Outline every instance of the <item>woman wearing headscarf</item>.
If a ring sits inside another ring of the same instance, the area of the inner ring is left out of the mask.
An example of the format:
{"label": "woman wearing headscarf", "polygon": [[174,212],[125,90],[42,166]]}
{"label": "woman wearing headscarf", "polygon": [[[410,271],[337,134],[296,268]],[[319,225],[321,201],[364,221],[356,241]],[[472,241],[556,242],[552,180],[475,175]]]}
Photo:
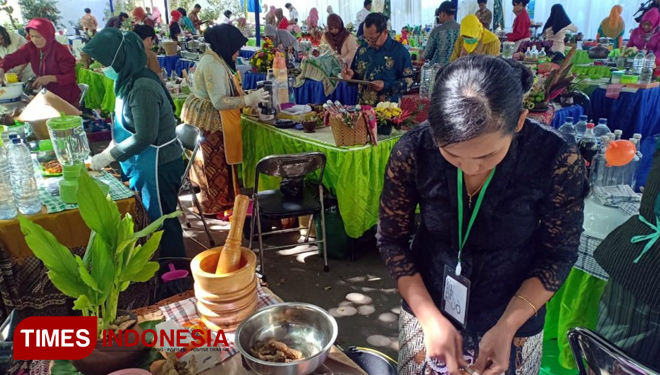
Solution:
{"label": "woman wearing headscarf", "polygon": [[640,50],[644,50],[654,48],[657,42],[653,40],[655,35],[658,33],[658,27],[660,24],[660,12],[657,8],[653,8],[646,12],[643,17],[639,27],[636,28],[632,31],[630,39],[628,42],[627,47],[635,47]]}
{"label": "woman wearing headscarf", "polygon": [[565,46],[564,39],[567,31],[576,32],[579,30],[572,23],[561,4],[556,4],[552,6],[550,15],[544,27],[543,35],[545,40],[554,42],[551,51],[565,53]]}
{"label": "woman wearing headscarf", "polygon": [[[155,220],[162,216],[176,211],[178,200],[178,194],[184,169],[182,157],[183,150],[177,139],[173,100],[157,75],[146,67],[146,56],[142,41],[138,35],[132,32],[121,33],[118,29],[102,29],[82,50],[104,66],[103,73],[115,82],[114,89],[116,97],[113,130],[113,145],[92,158],[92,169],[99,170],[118,160],[123,171],[130,180],[130,187],[139,192],[150,220]],[[181,226],[177,218],[167,219],[163,225],[163,234],[160,246],[160,255],[164,257],[181,257],[185,256]]]}
{"label": "woman wearing headscarf", "polygon": [[457,59],[464,56],[476,54],[481,54],[497,56],[500,52],[500,40],[495,34],[490,31],[485,29],[475,14],[467,15],[461,22],[460,34],[456,42],[450,61],[452,62]]}
{"label": "woman wearing headscarf", "polygon": [[177,12],[181,13],[182,17],[180,22],[183,28],[183,30],[189,32],[193,34],[197,34],[197,31],[192,21],[188,16],[187,18],[187,11],[183,8],[177,8]]}
{"label": "woman wearing headscarf", "polygon": [[287,30],[276,29],[276,28],[270,25],[266,25],[263,32],[262,36],[267,39],[270,39],[275,47],[281,49],[284,53],[288,55],[290,48],[295,51],[299,51],[300,49],[298,40]]}
{"label": "woman wearing headscarf", "polygon": [[317,28],[318,26],[318,19],[319,21],[318,11],[316,8],[312,8],[309,15],[307,19],[307,24],[308,28]]}
{"label": "woman wearing headscarf", "polygon": [[170,16],[171,14],[171,20],[169,25],[170,37],[172,40],[177,41],[179,35],[183,33],[182,32],[179,22],[181,21],[182,15],[179,11],[175,10],[172,10]]}
{"label": "woman wearing headscarf", "polygon": [[153,20],[148,17],[145,11],[142,7],[137,7],[133,10],[132,14],[135,26],[136,25],[147,25],[155,28],[155,24]]}
{"label": "woman wearing headscarf", "polygon": [[189,96],[183,106],[181,117],[186,123],[197,126],[204,134],[198,158],[194,161],[193,178],[200,188],[200,200],[204,215],[218,215],[232,208],[235,194],[239,193],[233,166],[242,162],[242,145],[240,121],[240,108],[249,107],[268,100],[268,94],[262,89],[244,96],[235,63],[240,50],[248,41],[235,26],[223,24],[208,28],[204,35],[205,40],[210,46],[197,64],[193,94]]}
{"label": "woman wearing headscarf", "polygon": [[276,27],[278,26],[278,21],[276,13],[276,9],[274,6],[270,6],[269,12],[266,14],[265,19],[265,25],[272,25]]}
{"label": "woman wearing headscarf", "polygon": [[345,27],[342,18],[335,14],[330,14],[327,19],[327,31],[322,35],[321,44],[327,44],[335,51],[343,62],[349,65],[351,64],[358,48],[357,40]]}
{"label": "woman wearing headscarf", "polygon": [[598,30],[597,36],[597,40],[604,36],[614,40],[614,48],[623,48],[623,37],[625,30],[625,23],[621,15],[624,8],[620,5],[614,5],[612,8],[609,16],[602,21]]}
{"label": "woman wearing headscarf", "polygon": [[31,19],[26,28],[28,43],[24,44],[15,52],[5,56],[0,62],[0,82],[4,82],[5,71],[21,66],[29,63],[37,78],[32,85],[36,88],[45,88],[77,108],[79,107],[80,89],[76,83],[75,58],[71,53],[68,48],[57,41],[55,35],[55,27],[50,20],[43,18]]}
{"label": "woman wearing headscarf", "polygon": [[289,23],[285,16],[284,18],[283,10],[281,8],[277,8],[275,12],[276,17],[277,21],[277,28],[283,30],[287,30],[289,25]]}

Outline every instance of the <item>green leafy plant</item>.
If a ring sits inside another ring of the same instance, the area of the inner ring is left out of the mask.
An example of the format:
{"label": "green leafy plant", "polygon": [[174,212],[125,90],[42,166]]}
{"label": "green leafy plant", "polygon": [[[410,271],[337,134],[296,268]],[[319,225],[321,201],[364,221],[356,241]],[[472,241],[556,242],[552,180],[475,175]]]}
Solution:
{"label": "green leafy plant", "polygon": [[[83,316],[96,316],[99,336],[116,320],[119,293],[125,291],[132,282],[145,282],[152,278],[159,268],[159,263],[150,261],[158,247],[162,236],[162,231],[158,231],[164,220],[178,216],[177,212],[161,217],[139,232],[134,232],[134,223],[130,213],[121,217],[117,205],[109,196],[105,196],[96,182],[87,172],[82,172],[78,180],[79,184],[77,195],[80,214],[84,221],[91,231],[89,242],[83,257],[74,254],[65,246],[59,243],[55,236],[24,216],[19,217],[20,226],[27,243],[37,258],[43,262],[48,271],[48,276],[56,288],[66,295],[75,299],[73,308],[82,312]],[[137,245],[138,240],[151,235],[144,245]]]}
{"label": "green leafy plant", "polygon": [[62,17],[56,0],[19,0],[18,4],[21,11],[23,20],[30,20],[34,18],[45,18],[51,20],[56,26],[60,26],[60,22]]}
{"label": "green leafy plant", "polygon": [[0,0],[0,12],[2,12],[6,13],[9,19],[11,26],[12,29],[17,30],[23,29],[23,25],[16,19],[14,17],[14,8],[10,5],[8,5],[8,0]]}

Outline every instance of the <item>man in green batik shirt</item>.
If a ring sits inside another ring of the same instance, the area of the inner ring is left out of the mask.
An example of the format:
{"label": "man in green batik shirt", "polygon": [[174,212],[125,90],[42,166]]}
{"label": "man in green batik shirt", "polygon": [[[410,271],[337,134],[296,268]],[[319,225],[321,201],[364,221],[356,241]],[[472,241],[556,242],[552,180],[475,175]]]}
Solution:
{"label": "man in green batik shirt", "polygon": [[342,72],[343,78],[370,81],[369,85],[359,84],[359,104],[375,106],[379,102],[387,101],[394,102],[399,102],[401,96],[409,90],[413,82],[413,74],[411,58],[409,53],[403,45],[389,37],[387,26],[387,17],[380,13],[372,13],[364,20],[364,40],[358,50],[350,68],[346,67]]}

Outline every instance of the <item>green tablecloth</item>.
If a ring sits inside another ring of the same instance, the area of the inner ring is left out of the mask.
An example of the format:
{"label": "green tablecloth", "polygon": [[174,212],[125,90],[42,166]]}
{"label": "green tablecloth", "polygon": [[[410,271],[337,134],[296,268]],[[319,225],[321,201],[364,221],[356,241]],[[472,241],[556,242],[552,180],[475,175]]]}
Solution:
{"label": "green tablecloth", "polygon": [[579,76],[588,76],[591,78],[611,78],[612,73],[609,67],[605,66],[581,65],[575,65],[571,71]]}
{"label": "green tablecloth", "polygon": [[[573,57],[572,63],[575,65],[593,63],[593,60],[589,58],[588,51],[582,50],[577,50]],[[566,50],[565,54],[567,55],[568,54],[570,50]]]}
{"label": "green tablecloth", "polygon": [[[296,130],[283,130],[244,117],[242,121],[244,156],[242,172],[243,184],[247,187],[254,187],[256,166],[259,160],[269,155],[298,153],[316,151],[325,153],[327,161],[323,182],[338,198],[339,209],[348,236],[358,238],[377,223],[380,197],[383,187],[385,170],[391,150],[398,140],[397,136],[379,142],[377,146],[368,145],[364,146],[344,147],[336,146],[330,128],[319,129],[316,133],[307,134]],[[260,178],[260,189],[271,189],[279,187],[276,179]]]}
{"label": "green tablecloth", "polygon": [[[546,305],[547,311],[544,333],[544,340],[546,345],[555,345],[554,349],[559,351],[557,359],[553,364],[548,363],[550,359],[544,357],[544,367],[557,367],[556,361],[564,368],[575,370],[576,366],[568,344],[567,333],[571,328],[580,327],[594,330],[596,326],[599,304],[606,282],[578,269],[574,268],[563,286]],[[559,375],[554,371],[546,372],[548,374]]]}
{"label": "green tablecloth", "polygon": [[255,47],[257,46],[256,43],[256,38],[254,37],[250,37],[252,38],[248,38],[247,46]]}
{"label": "green tablecloth", "polygon": [[[100,109],[113,113],[115,105],[114,81],[99,73],[86,69],[81,66],[76,66],[77,78],[77,82],[89,85],[89,89],[85,97],[85,107],[93,109]],[[173,94],[173,100],[176,108],[175,115],[180,117],[183,104],[188,96],[184,94]]]}

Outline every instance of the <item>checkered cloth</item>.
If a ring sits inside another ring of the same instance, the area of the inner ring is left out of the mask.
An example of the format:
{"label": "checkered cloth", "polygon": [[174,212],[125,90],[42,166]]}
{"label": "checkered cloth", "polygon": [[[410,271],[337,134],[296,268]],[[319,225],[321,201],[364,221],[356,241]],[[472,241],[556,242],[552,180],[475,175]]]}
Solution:
{"label": "checkered cloth", "polygon": [[[196,308],[197,299],[193,297],[164,306],[159,308],[167,320],[173,320],[182,325],[196,320],[200,318]],[[238,351],[234,342],[235,338],[233,333],[224,333],[229,343],[229,347],[220,351],[220,362],[222,362],[234,355],[238,353]],[[258,303],[257,310],[267,306],[279,303],[279,301],[265,292],[260,285],[257,285],[258,299]]]}
{"label": "checkered cloth", "polygon": [[599,239],[582,234],[578,251],[578,259],[574,266],[576,268],[604,281],[608,280],[609,276],[603,268],[596,261],[593,256],[594,252],[602,241]]}
{"label": "checkered cloth", "polygon": [[[49,214],[75,209],[79,206],[76,204],[66,204],[62,202],[59,195],[59,190],[53,195],[46,187],[41,187],[39,193],[39,197],[43,205],[45,205]],[[106,172],[105,172],[100,176],[94,178],[106,184],[110,187],[110,195],[114,201],[126,199],[134,197],[135,193],[127,187],[118,179]],[[47,183],[51,186],[57,186],[59,179],[49,179]]]}
{"label": "checkered cloth", "polygon": [[639,214],[639,208],[641,201],[641,194],[636,193],[629,185],[618,185],[616,186],[594,187],[594,193],[596,197],[603,205],[613,207],[619,208],[631,215],[635,215]]}

